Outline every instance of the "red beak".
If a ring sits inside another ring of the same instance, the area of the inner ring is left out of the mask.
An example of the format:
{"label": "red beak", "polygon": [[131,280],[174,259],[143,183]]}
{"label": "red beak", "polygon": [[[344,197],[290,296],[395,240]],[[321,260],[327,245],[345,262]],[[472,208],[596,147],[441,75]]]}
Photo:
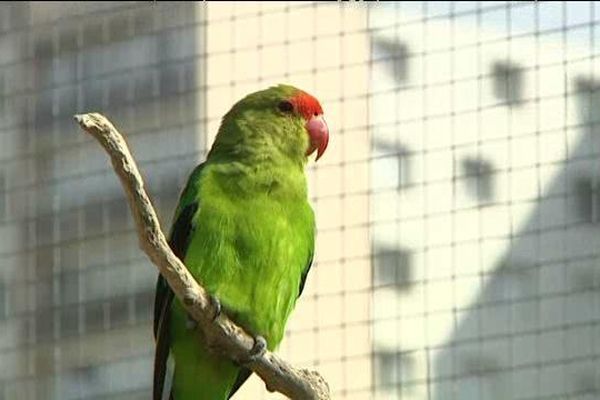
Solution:
{"label": "red beak", "polygon": [[312,117],[305,126],[309,134],[310,140],[309,149],[308,147],[307,156],[311,155],[315,150],[317,151],[316,162],[322,156],[326,149],[328,144],[329,136],[329,131],[326,123],[321,114]]}

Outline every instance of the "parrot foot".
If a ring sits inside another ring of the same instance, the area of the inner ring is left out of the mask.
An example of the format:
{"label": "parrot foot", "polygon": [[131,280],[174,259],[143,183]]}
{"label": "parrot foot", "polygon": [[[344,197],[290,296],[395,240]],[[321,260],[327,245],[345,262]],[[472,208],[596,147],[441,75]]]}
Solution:
{"label": "parrot foot", "polygon": [[[221,310],[222,310],[221,304],[217,297],[211,294],[209,297],[210,301],[215,309],[215,312],[212,318],[213,323],[221,314]],[[197,321],[192,318],[189,314],[186,314],[186,321],[185,325],[188,330],[195,330],[198,324]]]}
{"label": "parrot foot", "polygon": [[215,309],[215,312],[212,318],[213,322],[221,315],[222,307],[220,302],[217,297],[211,294],[209,296],[211,302]]}
{"label": "parrot foot", "polygon": [[253,346],[248,355],[243,361],[242,359],[242,364],[247,364],[255,361],[264,355],[267,349],[267,343],[265,338],[259,335],[254,338],[254,342]]}
{"label": "parrot foot", "polygon": [[189,314],[186,314],[186,320],[185,325],[187,330],[195,330],[198,324]]}

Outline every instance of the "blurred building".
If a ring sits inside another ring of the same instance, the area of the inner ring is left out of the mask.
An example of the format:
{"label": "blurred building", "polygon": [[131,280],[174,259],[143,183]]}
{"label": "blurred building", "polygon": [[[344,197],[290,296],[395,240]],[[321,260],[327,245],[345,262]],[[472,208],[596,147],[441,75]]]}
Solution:
{"label": "blurred building", "polygon": [[597,399],[600,393],[598,304],[599,300],[599,196],[598,67],[595,57],[599,37],[593,25],[595,3],[440,3],[401,3],[371,10],[370,22],[373,56],[371,118],[373,147],[371,212],[374,270],[374,368],[378,399]]}
{"label": "blurred building", "polygon": [[[368,399],[372,390],[370,323],[371,280],[368,215],[368,92],[369,42],[366,7],[305,3],[223,4],[130,2],[18,3],[0,4],[0,338],[0,399],[146,399],[150,397],[154,346],[150,328],[156,271],[140,250],[120,186],[101,148],[79,130],[71,118],[76,112],[97,111],[107,114],[127,136],[165,228],[169,226],[180,190],[191,168],[205,157],[222,116],[243,94],[285,81],[318,95],[324,106],[332,136],[327,155],[310,169],[310,191],[318,216],[319,235],[316,261],[281,348],[281,355],[297,365],[318,368],[329,381],[335,398]],[[237,398],[281,398],[267,393],[261,381],[253,377]]]}
{"label": "blurred building", "polygon": [[152,5],[145,3],[37,3],[19,2],[0,5],[0,78],[2,95],[0,145],[2,263],[0,291],[0,399],[150,398],[153,344],[150,330],[155,274],[139,249],[121,188],[100,147],[75,127],[72,117],[75,112],[94,110],[106,113],[126,132],[163,222],[168,224],[184,178],[201,156],[205,138],[199,130],[203,116],[200,86],[203,78],[198,60],[203,47],[203,33],[197,28],[203,10],[192,4]]}

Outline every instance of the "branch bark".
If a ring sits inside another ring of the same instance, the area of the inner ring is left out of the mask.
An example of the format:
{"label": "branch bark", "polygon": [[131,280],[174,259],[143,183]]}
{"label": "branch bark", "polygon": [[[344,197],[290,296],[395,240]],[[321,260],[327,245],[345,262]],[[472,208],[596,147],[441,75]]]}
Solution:
{"label": "branch bark", "polygon": [[[171,250],[159,224],[158,218],[144,187],[144,183],[136,164],[123,137],[107,118],[97,113],[75,115],[75,119],[83,130],[96,139],[109,155],[112,165],[124,188],[136,225],[140,247],[156,266],[191,316],[196,320],[203,331],[209,347],[218,349],[233,360],[240,363],[250,358],[254,340],[251,336],[233,322],[223,312],[214,322],[212,317],[216,311],[207,291],[198,284],[183,264]],[[243,364],[261,377],[269,391],[277,391],[292,399],[328,400],[330,397],[328,384],[318,372],[296,368],[267,350],[263,355]]]}

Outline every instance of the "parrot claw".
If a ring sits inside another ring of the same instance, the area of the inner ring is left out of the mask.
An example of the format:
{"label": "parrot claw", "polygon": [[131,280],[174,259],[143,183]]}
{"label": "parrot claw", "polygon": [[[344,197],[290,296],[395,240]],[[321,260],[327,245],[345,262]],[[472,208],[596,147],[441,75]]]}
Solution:
{"label": "parrot claw", "polygon": [[185,322],[186,329],[190,330],[194,330],[197,326],[197,321],[196,321],[188,314],[186,314],[186,324]]}
{"label": "parrot claw", "polygon": [[213,322],[221,315],[222,307],[220,302],[217,297],[211,294],[212,295],[209,295],[210,300],[213,305],[215,309],[215,312],[212,318]]}
{"label": "parrot claw", "polygon": [[267,349],[267,343],[264,337],[259,335],[254,338],[254,344],[247,357],[243,360],[243,364],[247,364],[251,362],[255,361],[264,355]]}
{"label": "parrot claw", "polygon": [[[221,310],[222,310],[221,304],[217,297],[211,294],[210,296],[209,294],[210,301],[215,309],[215,312],[212,318],[213,323],[221,314]],[[185,325],[188,330],[195,330],[198,324],[188,313],[186,316],[186,323]]]}

